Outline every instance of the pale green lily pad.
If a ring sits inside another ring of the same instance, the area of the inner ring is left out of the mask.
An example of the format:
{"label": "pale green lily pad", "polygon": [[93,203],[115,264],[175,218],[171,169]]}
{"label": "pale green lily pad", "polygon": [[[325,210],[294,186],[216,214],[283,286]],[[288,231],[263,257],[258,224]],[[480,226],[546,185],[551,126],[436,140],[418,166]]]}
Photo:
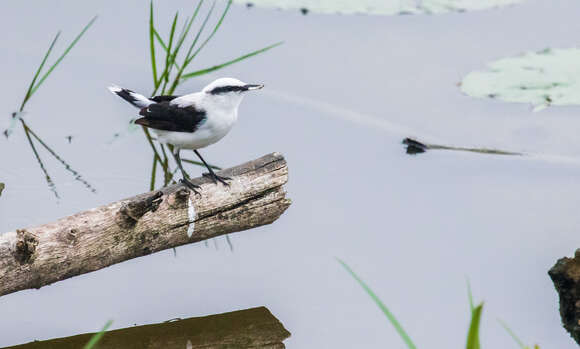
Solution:
{"label": "pale green lily pad", "polygon": [[528,52],[515,57],[505,58],[488,64],[489,71],[475,71],[468,74],[461,83],[461,90],[468,95],[475,97],[500,99],[508,102],[529,103],[533,105],[535,112],[551,105],[580,105],[580,48],[571,48],[569,49],[547,49],[537,52]]}
{"label": "pale green lily pad", "polygon": [[525,0],[233,0],[241,4],[250,4],[258,6],[271,7],[285,9],[304,9],[304,11],[310,11],[320,13],[363,14],[386,15],[409,14],[436,14],[452,12],[459,12],[485,9],[514,4],[522,2]]}

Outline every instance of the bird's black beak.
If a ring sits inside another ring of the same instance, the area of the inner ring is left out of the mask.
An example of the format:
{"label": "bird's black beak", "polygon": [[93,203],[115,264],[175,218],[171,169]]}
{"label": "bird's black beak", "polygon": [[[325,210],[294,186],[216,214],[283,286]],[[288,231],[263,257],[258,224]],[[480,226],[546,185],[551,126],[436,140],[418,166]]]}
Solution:
{"label": "bird's black beak", "polygon": [[262,84],[248,84],[244,86],[247,91],[254,90],[262,89],[265,86]]}

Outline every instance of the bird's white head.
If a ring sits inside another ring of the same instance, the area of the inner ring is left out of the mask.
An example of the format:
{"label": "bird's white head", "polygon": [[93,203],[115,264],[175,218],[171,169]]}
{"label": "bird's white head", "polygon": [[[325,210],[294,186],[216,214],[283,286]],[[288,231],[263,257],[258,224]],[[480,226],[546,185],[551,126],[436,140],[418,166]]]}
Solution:
{"label": "bird's white head", "polygon": [[210,100],[217,105],[221,106],[223,108],[237,108],[246,92],[263,88],[265,86],[261,84],[247,84],[239,80],[232,78],[219,78],[203,88],[202,92],[205,94],[204,98]]}

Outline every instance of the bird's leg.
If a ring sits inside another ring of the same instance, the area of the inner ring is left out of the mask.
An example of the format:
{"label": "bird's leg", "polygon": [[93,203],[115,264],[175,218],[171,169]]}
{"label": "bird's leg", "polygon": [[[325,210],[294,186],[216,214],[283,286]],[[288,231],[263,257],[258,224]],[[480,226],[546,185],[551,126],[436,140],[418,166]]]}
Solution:
{"label": "bird's leg", "polygon": [[210,178],[215,184],[218,181],[227,186],[230,184],[225,181],[227,180],[231,180],[231,178],[229,177],[222,176],[218,176],[207,163],[203,158],[200,153],[196,150],[194,150],[194,151],[206,167],[208,169],[209,173],[203,173],[202,175]]}
{"label": "bird's leg", "polygon": [[183,168],[179,152],[181,150],[177,147],[175,147],[173,152],[172,153],[177,164],[182,174],[182,178],[179,183],[182,183],[194,192],[194,193],[198,194],[200,193],[196,190],[201,188],[200,186],[193,184],[190,180],[189,182],[189,177]]}

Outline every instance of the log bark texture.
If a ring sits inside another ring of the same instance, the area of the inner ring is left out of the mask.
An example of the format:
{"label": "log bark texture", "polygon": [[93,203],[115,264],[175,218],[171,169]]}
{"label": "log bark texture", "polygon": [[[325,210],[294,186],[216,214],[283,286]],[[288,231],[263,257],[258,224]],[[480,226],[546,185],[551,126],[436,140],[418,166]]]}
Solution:
{"label": "log bark texture", "polygon": [[[216,315],[173,321],[157,324],[139,326],[116,330],[106,332],[96,346],[100,349],[118,348],[131,349],[161,348],[168,349],[193,349],[197,348],[210,349],[244,348],[261,349],[281,349],[285,348],[283,341],[291,335],[277,319],[264,307],[249,309]],[[82,334],[74,336],[43,341],[37,341],[26,344],[9,347],[4,349],[33,349],[48,348],[71,349],[83,348],[94,334]]]}
{"label": "log bark texture", "polygon": [[69,216],[52,223],[18,230],[0,235],[0,296],[21,290],[40,287],[78,275],[97,270],[123,261],[166,249],[256,227],[274,222],[291,204],[282,186],[288,181],[287,163],[281,154],[273,153],[247,163],[218,172],[222,176],[231,177],[230,186],[215,184],[208,178],[198,178],[191,180],[202,187],[199,196],[181,185],[174,185]]}
{"label": "log bark texture", "polygon": [[575,341],[580,345],[580,249],[576,250],[574,258],[565,257],[558,260],[554,266],[550,269],[548,273],[551,278],[558,293],[560,302],[560,312],[562,323],[564,327]]}

